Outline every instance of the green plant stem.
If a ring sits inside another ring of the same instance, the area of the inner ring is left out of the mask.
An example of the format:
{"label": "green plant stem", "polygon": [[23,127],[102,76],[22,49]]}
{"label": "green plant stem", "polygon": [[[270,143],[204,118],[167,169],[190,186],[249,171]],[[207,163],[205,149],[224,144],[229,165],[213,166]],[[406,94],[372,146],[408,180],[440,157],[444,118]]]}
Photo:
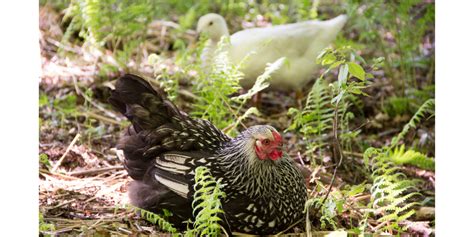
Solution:
{"label": "green plant stem", "polygon": [[334,114],[333,121],[334,121],[333,126],[334,146],[333,145],[334,156],[339,156],[339,160],[334,168],[330,184],[328,189],[327,190],[326,194],[321,203],[316,209],[316,213],[318,213],[324,204],[328,197],[330,193],[334,183],[336,175],[338,169],[342,163],[344,156],[342,151],[341,153],[341,148],[337,133],[338,125],[338,110],[339,102],[337,102],[334,110]]}

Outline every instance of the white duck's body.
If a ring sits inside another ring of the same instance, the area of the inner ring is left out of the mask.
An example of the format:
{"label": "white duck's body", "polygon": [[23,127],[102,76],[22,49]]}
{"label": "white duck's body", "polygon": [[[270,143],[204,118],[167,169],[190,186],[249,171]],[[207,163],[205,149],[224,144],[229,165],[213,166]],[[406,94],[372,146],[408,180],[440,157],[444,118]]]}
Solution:
{"label": "white duck's body", "polygon": [[[270,83],[272,89],[289,91],[300,90],[308,83],[317,69],[317,65],[315,61],[319,53],[333,41],[338,33],[344,25],[347,19],[344,14],[330,20],[324,21],[315,20],[262,28],[256,28],[239,31],[230,36],[229,59],[234,64],[240,63],[244,58],[252,52],[255,52],[247,60],[241,69],[245,76],[241,83],[244,88],[248,88],[253,85],[257,77],[263,73],[267,64],[273,62],[282,57],[286,57],[289,63],[284,65],[277,71],[273,73]],[[198,23],[198,31],[210,34],[210,49],[207,50],[207,54],[212,54],[216,47],[218,42],[222,36],[228,35],[227,25],[222,17],[216,14],[209,14],[202,17]],[[223,24],[226,29],[221,29]]]}

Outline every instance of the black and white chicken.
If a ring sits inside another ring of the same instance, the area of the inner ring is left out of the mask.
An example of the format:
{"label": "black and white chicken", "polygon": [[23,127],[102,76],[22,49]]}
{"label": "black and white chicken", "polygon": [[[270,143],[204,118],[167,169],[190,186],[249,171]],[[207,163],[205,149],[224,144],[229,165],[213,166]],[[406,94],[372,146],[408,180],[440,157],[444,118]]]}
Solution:
{"label": "black and white chicken", "polygon": [[216,179],[221,179],[222,189],[227,195],[222,202],[226,224],[234,232],[258,234],[273,234],[281,231],[303,218],[304,205],[307,197],[303,175],[283,149],[283,139],[276,129],[267,125],[252,126],[234,138],[229,137],[206,120],[192,118],[182,112],[160,92],[154,89],[147,81],[136,75],[127,74],[119,79],[109,101],[113,106],[129,119],[132,124],[118,143],[117,147],[125,152],[125,167],[133,181],[129,188],[129,196],[133,205],[159,214],[163,208],[173,213],[169,220],[176,226],[186,226],[183,222],[193,218],[192,208],[194,176],[195,168],[199,166],[206,166]]}

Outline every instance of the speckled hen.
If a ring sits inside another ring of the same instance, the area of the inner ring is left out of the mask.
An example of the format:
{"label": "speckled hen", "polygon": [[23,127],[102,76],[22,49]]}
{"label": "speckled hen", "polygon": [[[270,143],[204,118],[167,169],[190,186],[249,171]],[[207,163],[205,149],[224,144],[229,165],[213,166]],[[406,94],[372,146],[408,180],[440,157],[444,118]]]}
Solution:
{"label": "speckled hen", "polygon": [[191,203],[193,199],[194,169],[199,166],[207,166],[215,178],[222,179],[222,189],[227,195],[222,201],[225,221],[222,225],[234,232],[240,232],[256,234],[273,234],[281,231],[303,218],[303,210],[307,195],[303,175],[283,149],[283,139],[276,129],[267,125],[252,126],[234,138],[230,138],[206,120],[192,118],[182,112],[160,92],[156,90],[145,80],[135,75],[127,74],[119,79],[109,101],[117,109],[131,121],[132,125],[125,132],[117,146],[125,152],[125,168],[134,180],[129,187],[129,196],[133,205],[161,214],[161,209],[169,209],[173,214],[169,220],[176,226],[185,226],[184,221],[193,218]]}

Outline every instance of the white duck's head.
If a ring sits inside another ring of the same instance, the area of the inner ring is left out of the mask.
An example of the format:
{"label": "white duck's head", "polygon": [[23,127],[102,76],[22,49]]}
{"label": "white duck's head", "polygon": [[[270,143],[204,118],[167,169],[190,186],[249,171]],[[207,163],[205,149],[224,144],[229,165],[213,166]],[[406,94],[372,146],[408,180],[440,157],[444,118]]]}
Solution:
{"label": "white duck's head", "polygon": [[210,13],[201,17],[198,21],[197,28],[197,32],[200,34],[207,34],[212,41],[214,42],[218,42],[221,38],[223,36],[228,36],[229,34],[228,30],[227,25],[224,18],[220,15],[215,13]]}

